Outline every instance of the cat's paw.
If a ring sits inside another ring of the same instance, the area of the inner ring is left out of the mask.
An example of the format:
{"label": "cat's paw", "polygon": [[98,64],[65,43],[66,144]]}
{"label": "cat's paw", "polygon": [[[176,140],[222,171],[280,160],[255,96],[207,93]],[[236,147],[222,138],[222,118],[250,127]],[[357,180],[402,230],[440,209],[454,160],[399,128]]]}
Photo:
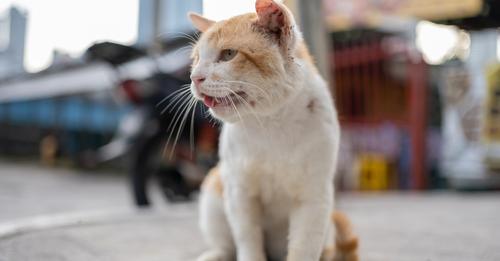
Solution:
{"label": "cat's paw", "polygon": [[232,261],[229,254],[226,253],[218,250],[211,250],[204,253],[195,260],[198,261]]}

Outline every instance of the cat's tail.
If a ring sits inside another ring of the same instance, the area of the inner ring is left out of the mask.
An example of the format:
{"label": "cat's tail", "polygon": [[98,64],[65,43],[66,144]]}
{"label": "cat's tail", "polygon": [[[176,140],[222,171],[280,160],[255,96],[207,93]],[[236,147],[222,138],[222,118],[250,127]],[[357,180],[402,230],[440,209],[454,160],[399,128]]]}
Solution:
{"label": "cat's tail", "polygon": [[353,232],[351,223],[347,216],[343,213],[339,211],[333,211],[331,218],[336,230],[335,239],[335,245],[325,250],[321,260],[328,261],[359,261],[358,250],[358,238]]}

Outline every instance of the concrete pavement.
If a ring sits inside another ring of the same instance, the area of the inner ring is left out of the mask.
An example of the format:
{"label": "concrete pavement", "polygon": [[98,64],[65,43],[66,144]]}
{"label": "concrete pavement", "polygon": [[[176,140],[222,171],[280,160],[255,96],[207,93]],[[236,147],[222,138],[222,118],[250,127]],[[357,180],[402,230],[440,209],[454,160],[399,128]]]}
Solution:
{"label": "concrete pavement", "polygon": [[[0,261],[53,261],[81,261],[85,260],[120,261],[136,260],[147,261],[179,261],[192,260],[205,248],[196,225],[197,208],[195,202],[183,204],[169,205],[157,201],[156,207],[147,211],[139,211],[130,206],[127,184],[123,177],[98,174],[87,174],[61,169],[57,170],[41,168],[35,165],[0,162]],[[451,192],[416,194],[387,193],[381,194],[340,194],[339,207],[350,216],[361,239],[361,260],[376,261],[434,260],[438,261],[483,260],[487,261],[500,260],[500,193],[485,193],[463,194]]]}
{"label": "concrete pavement", "polygon": [[0,222],[29,217],[52,214],[93,211],[105,209],[109,210],[118,208],[129,207],[129,196],[127,184],[123,176],[115,175],[109,175],[109,173],[87,173],[61,168],[51,168],[40,166],[35,163],[20,162],[16,163],[5,162],[0,159]]}

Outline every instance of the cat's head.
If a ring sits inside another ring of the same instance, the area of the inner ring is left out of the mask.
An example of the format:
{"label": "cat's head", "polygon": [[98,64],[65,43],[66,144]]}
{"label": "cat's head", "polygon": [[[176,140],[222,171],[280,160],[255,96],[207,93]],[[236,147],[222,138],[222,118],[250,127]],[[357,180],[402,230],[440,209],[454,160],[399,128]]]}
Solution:
{"label": "cat's head", "polygon": [[233,122],[250,115],[258,117],[262,115],[267,115],[279,109],[291,97],[297,93],[297,83],[299,67],[298,59],[308,56],[307,51],[303,45],[300,33],[290,10],[282,4],[271,0],[257,0],[255,5],[256,13],[243,14],[226,20],[215,22],[191,12],[189,16],[194,26],[203,33],[194,47],[192,55],[193,60],[191,76],[191,93],[209,108],[212,115],[224,121]]}

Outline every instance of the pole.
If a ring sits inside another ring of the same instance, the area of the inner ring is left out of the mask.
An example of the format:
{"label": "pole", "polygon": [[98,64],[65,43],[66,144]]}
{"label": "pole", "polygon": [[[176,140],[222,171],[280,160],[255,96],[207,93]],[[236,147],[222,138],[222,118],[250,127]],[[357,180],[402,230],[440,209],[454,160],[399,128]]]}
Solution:
{"label": "pole", "polygon": [[309,48],[311,55],[315,58],[316,64],[321,74],[327,81],[331,81],[332,78],[329,61],[329,55],[331,47],[328,31],[326,29],[322,3],[324,2],[320,0],[291,0],[293,1],[288,1],[291,9],[296,11],[297,21],[299,23],[302,30],[304,39]]}
{"label": "pole", "polygon": [[154,53],[158,53],[157,52],[161,51],[161,44],[159,38],[160,38],[161,30],[161,17],[161,1],[163,0],[153,0],[153,36],[152,40],[153,39],[150,52]]}

